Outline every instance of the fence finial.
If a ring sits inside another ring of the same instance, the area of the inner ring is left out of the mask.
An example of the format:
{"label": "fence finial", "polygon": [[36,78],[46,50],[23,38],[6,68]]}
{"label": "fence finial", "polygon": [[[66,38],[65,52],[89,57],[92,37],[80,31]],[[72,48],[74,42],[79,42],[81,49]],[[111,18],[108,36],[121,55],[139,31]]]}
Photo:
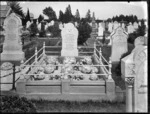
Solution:
{"label": "fence finial", "polygon": [[112,65],[111,57],[109,57],[109,74],[108,79],[112,79],[112,75],[111,71]]}
{"label": "fence finial", "polygon": [[37,47],[35,47],[35,63],[37,63]]}

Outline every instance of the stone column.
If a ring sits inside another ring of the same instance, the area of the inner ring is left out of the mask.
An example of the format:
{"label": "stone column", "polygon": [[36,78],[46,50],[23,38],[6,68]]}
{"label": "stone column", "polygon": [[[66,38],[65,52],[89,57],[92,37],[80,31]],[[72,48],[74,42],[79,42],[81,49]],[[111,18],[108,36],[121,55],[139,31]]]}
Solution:
{"label": "stone column", "polygon": [[127,77],[125,78],[126,86],[126,112],[133,112],[133,87],[134,81],[134,77]]}

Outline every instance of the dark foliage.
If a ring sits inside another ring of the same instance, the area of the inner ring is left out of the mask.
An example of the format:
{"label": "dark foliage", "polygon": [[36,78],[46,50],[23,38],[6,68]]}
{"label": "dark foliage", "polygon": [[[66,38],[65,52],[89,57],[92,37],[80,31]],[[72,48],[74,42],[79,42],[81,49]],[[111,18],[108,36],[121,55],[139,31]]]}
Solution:
{"label": "dark foliage", "polygon": [[27,100],[28,99],[24,97],[20,98],[17,96],[2,96],[0,97],[1,99],[0,108],[0,112],[9,113],[7,112],[11,113],[9,112],[14,113],[25,113],[29,112],[27,113],[31,112],[29,113],[33,112],[36,112],[36,108],[35,103],[34,105],[31,101]]}
{"label": "dark foliage", "polygon": [[79,32],[78,41],[79,46],[81,43],[81,45],[86,42],[89,37],[90,39],[90,35],[92,31],[92,30],[91,26],[85,21],[82,21],[77,28]]}
{"label": "dark foliage", "polygon": [[36,23],[32,23],[30,26],[29,30],[30,32],[31,37],[37,36],[35,35],[39,32],[38,29],[37,24]]}
{"label": "dark foliage", "polygon": [[57,22],[55,22],[53,26],[49,26],[47,29],[47,31],[51,33],[52,35],[52,37],[60,37],[61,30],[59,28],[59,23]]}

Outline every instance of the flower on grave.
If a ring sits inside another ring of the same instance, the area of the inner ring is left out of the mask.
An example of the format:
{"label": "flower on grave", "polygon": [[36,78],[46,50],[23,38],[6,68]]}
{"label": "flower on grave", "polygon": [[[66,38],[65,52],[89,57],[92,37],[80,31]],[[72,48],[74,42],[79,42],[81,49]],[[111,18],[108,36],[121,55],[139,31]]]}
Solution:
{"label": "flower on grave", "polygon": [[98,80],[98,78],[97,74],[93,73],[92,73],[89,78],[91,80]]}
{"label": "flower on grave", "polygon": [[74,57],[65,57],[63,63],[64,64],[76,64],[76,58]]}
{"label": "flower on grave", "polygon": [[45,75],[43,71],[39,71],[36,73],[40,75],[34,75],[35,77],[34,76],[35,80],[43,80],[45,77]]}
{"label": "flower on grave", "polygon": [[94,73],[98,73],[98,68],[93,66],[92,69],[93,74]]}
{"label": "flower on grave", "polygon": [[91,67],[91,66],[84,65],[80,67],[79,70],[83,73],[90,74],[92,70]]}
{"label": "flower on grave", "polygon": [[45,74],[49,74],[53,73],[56,68],[57,67],[52,65],[54,64],[48,64],[48,65],[44,67],[44,72]]}

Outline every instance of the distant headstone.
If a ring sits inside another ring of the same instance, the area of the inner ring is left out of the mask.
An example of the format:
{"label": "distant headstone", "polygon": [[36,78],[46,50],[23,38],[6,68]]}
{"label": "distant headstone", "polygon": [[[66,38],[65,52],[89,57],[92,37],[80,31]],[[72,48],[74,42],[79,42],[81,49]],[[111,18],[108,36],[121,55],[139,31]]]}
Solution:
{"label": "distant headstone", "polygon": [[29,20],[26,25],[26,29],[27,27],[28,29],[31,24],[31,22]]}
{"label": "distant headstone", "polygon": [[65,25],[61,32],[62,40],[62,45],[61,56],[78,56],[77,42],[78,36],[78,31],[72,23],[69,23],[65,24]]}
{"label": "distant headstone", "polygon": [[123,23],[122,22],[121,26],[124,30],[125,28],[125,24]]}
{"label": "distant headstone", "polygon": [[147,112],[148,108],[147,105],[148,107],[148,85],[147,81],[148,77],[148,71],[147,67],[148,69],[147,52],[148,54],[147,46],[140,46],[135,48],[138,48],[136,49],[135,49],[133,58],[135,65],[135,70],[134,68],[135,74],[134,90],[134,112]]}
{"label": "distant headstone", "polygon": [[105,22],[102,22],[101,25],[105,31]]}
{"label": "distant headstone", "polygon": [[40,32],[41,28],[41,23],[39,23],[38,25],[38,29]]}
{"label": "distant headstone", "polygon": [[119,24],[116,20],[113,24],[113,30],[114,30],[119,27]]}
{"label": "distant headstone", "polygon": [[112,46],[111,51],[111,56],[112,62],[119,62],[122,55],[128,51],[128,47],[127,42],[128,35],[122,27],[119,27],[115,30],[114,31],[111,35]]}
{"label": "distant headstone", "polygon": [[127,28],[128,35],[129,34],[134,32],[134,28],[131,22],[130,22]]}
{"label": "distant headstone", "polygon": [[63,28],[63,24],[61,22],[59,25],[59,29],[62,30]]}
{"label": "distant headstone", "polygon": [[76,21],[75,24],[76,28],[78,25],[78,23]]}
{"label": "distant headstone", "polygon": [[54,25],[54,21],[52,19],[51,24],[52,25]]}
{"label": "distant headstone", "polygon": [[108,31],[111,32],[112,32],[113,28],[113,23],[112,22],[108,24]]}
{"label": "distant headstone", "polygon": [[133,24],[134,29],[137,30],[138,28],[138,24],[139,23],[135,22]]}
{"label": "distant headstone", "polygon": [[5,61],[16,62],[20,64],[20,61],[24,60],[24,53],[22,50],[21,36],[20,38],[21,32],[22,22],[20,18],[14,13],[11,13],[4,21],[5,37],[5,38],[3,46],[3,52],[1,54],[1,61]]}
{"label": "distant headstone", "polygon": [[104,30],[102,26],[99,26],[98,31],[98,36],[103,36],[103,34]]}
{"label": "distant headstone", "polygon": [[141,26],[141,21],[140,22],[139,20],[138,25]]}
{"label": "distant headstone", "polygon": [[48,23],[46,23],[45,27],[45,31],[48,27]]}

